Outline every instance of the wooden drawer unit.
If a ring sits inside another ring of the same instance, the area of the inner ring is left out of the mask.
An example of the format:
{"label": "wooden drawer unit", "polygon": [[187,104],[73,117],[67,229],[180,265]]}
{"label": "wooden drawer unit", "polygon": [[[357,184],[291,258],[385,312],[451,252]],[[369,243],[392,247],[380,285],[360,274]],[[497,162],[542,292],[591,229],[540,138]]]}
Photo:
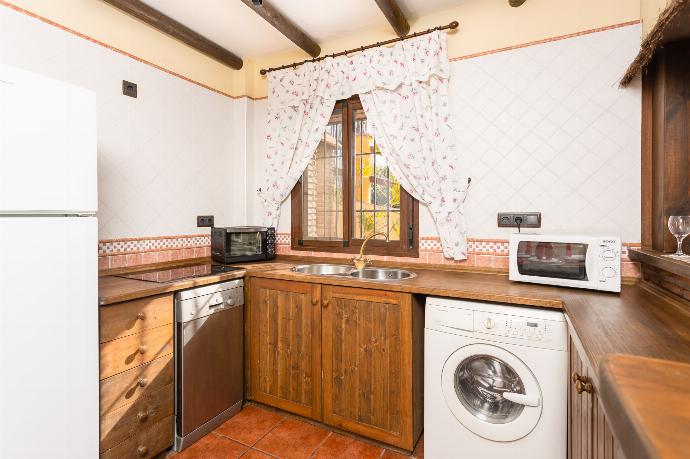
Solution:
{"label": "wooden drawer unit", "polygon": [[169,416],[129,437],[124,441],[100,454],[100,459],[131,459],[151,458],[155,456],[173,443],[173,416]]}
{"label": "wooden drawer unit", "polygon": [[173,415],[173,388],[170,384],[137,399],[134,403],[112,410],[101,418],[100,445],[100,450],[104,451],[113,447],[130,437],[146,429],[161,420]]}
{"label": "wooden drawer unit", "polygon": [[100,344],[100,377],[103,379],[130,369],[137,366],[173,352],[173,325],[169,324],[132,335]]}
{"label": "wooden drawer unit", "polygon": [[160,295],[153,297],[145,298],[126,302],[104,307],[100,309],[100,343],[102,343],[159,327],[173,322],[173,301],[171,295]]}
{"label": "wooden drawer unit", "polygon": [[100,458],[151,458],[172,445],[174,424],[173,417],[174,396],[173,377],[173,322],[174,306],[172,293],[119,303],[102,307],[100,311]]}
{"label": "wooden drawer unit", "polygon": [[101,381],[100,386],[100,415],[104,415],[123,406],[131,404],[143,396],[152,393],[165,386],[171,385],[173,381],[173,356],[169,355],[157,359],[147,364],[132,369]]}

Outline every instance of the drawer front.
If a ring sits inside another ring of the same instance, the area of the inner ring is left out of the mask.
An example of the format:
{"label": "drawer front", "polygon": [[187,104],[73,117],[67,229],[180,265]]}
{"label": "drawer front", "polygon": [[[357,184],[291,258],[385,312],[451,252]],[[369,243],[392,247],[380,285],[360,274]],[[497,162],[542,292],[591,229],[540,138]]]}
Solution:
{"label": "drawer front", "polygon": [[133,403],[111,411],[100,419],[100,450],[105,451],[115,446],[130,437],[137,434],[155,424],[159,421],[173,415],[173,385],[169,384],[150,393],[146,393]]}
{"label": "drawer front", "polygon": [[147,364],[132,369],[101,381],[100,386],[100,412],[101,416],[133,403],[142,397],[155,392],[161,388],[173,384],[173,359],[171,354],[157,359]]}
{"label": "drawer front", "polygon": [[100,342],[102,343],[138,333],[165,325],[173,322],[173,295],[168,294],[131,301],[100,307]]}
{"label": "drawer front", "polygon": [[100,378],[104,379],[173,352],[173,325],[169,324],[126,337],[100,344]]}
{"label": "drawer front", "polygon": [[173,444],[173,416],[169,416],[153,424],[148,428],[141,431],[115,446],[100,454],[100,459],[132,459],[151,458]]}

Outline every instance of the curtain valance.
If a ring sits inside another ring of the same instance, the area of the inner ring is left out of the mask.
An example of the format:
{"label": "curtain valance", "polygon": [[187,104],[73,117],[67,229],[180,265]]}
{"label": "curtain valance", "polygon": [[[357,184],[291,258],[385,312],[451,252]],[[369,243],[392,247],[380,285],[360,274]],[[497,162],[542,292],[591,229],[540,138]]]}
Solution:
{"label": "curtain valance", "polygon": [[415,81],[419,82],[428,81],[432,74],[446,80],[449,76],[449,63],[447,57],[445,33],[437,31],[420,37],[399,42],[391,47],[372,48],[351,56],[329,57],[321,61],[306,63],[298,67],[268,73],[269,89],[269,104],[279,107],[295,106],[316,94],[323,99],[339,100],[377,88],[393,90],[402,84],[410,84]]}

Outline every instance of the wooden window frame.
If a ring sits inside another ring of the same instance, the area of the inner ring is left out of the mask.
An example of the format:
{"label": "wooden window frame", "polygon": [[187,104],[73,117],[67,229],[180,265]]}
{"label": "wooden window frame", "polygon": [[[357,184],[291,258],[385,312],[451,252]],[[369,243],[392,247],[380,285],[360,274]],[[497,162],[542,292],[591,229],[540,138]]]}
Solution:
{"label": "wooden window frame", "polygon": [[[302,233],[302,178],[298,181],[291,193],[291,247],[293,251],[308,251],[357,254],[360,250],[363,240],[354,237],[354,213],[352,207],[354,203],[354,172],[355,168],[352,139],[354,130],[354,126],[351,115],[354,110],[363,108],[358,96],[354,96],[348,99],[337,101],[334,110],[340,108],[343,112],[343,123],[346,128],[343,129],[343,201],[343,241],[300,240]],[[372,239],[366,244],[366,254],[387,256],[406,257],[419,257],[419,202],[401,186],[400,201],[400,241],[387,241],[379,239]]]}

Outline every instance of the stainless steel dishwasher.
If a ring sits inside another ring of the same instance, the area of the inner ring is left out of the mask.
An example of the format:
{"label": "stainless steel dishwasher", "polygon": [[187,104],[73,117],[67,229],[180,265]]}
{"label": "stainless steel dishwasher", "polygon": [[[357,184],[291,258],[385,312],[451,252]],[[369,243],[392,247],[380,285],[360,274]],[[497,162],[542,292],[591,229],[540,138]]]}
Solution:
{"label": "stainless steel dishwasher", "polygon": [[240,279],[177,292],[175,301],[175,450],[181,451],[221,424],[240,410],[243,402],[243,306],[244,302],[243,283]]}

